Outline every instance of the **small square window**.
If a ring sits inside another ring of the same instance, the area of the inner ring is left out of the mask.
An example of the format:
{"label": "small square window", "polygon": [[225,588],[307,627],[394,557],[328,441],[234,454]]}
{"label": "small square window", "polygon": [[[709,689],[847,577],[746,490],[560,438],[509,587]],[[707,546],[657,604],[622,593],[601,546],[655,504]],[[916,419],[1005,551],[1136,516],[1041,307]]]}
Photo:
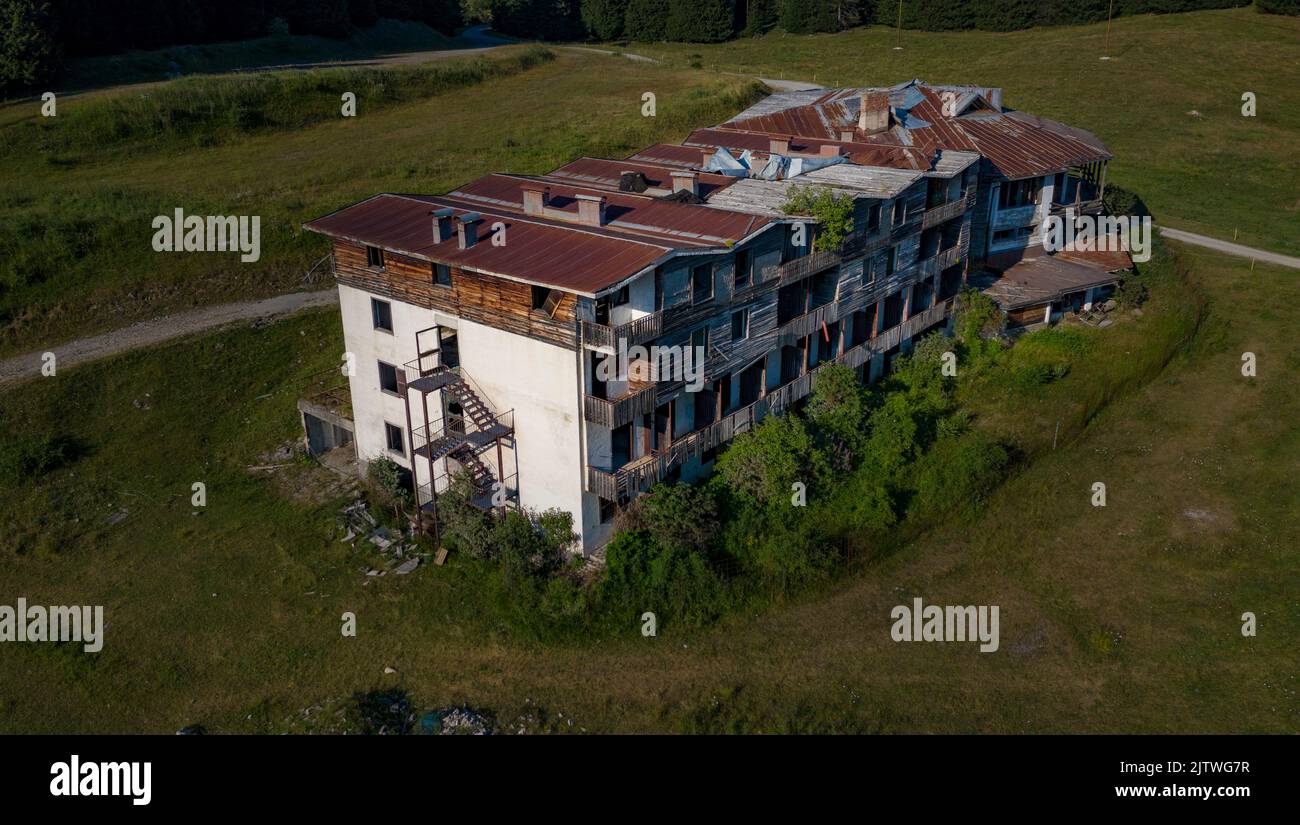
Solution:
{"label": "small square window", "polygon": [[551,290],[543,286],[531,286],[531,309],[536,310],[543,310]]}
{"label": "small square window", "polygon": [[404,439],[404,434],[401,428],[385,421],[385,436],[387,449],[392,452],[405,456]]}
{"label": "small square window", "polygon": [[881,214],[881,204],[875,203],[869,207],[867,222],[867,229],[874,230],[878,228],[880,224]]}
{"label": "small square window", "polygon": [[692,297],[693,303],[699,303],[711,299],[713,295],[713,269],[712,264],[704,264],[692,268]]}
{"label": "small square window", "polygon": [[377,247],[371,246],[366,246],[367,258],[367,263],[369,267],[382,269],[385,265],[384,254],[383,250]]}
{"label": "small square window", "polygon": [[607,499],[599,498],[599,518],[601,524],[607,524],[613,520],[617,511],[617,507],[615,502]]}
{"label": "small square window", "polygon": [[433,284],[441,286],[449,287],[452,285],[451,280],[451,271],[449,265],[438,263],[432,264],[433,276]]}
{"label": "small square window", "polygon": [[739,341],[748,338],[749,326],[749,309],[742,309],[732,314],[731,319],[731,337],[733,341]]}
{"label": "small square window", "polygon": [[398,372],[396,367],[390,364],[380,361],[378,367],[381,388],[384,392],[396,395],[399,394],[399,387]]}
{"label": "small square window", "polygon": [[393,329],[391,306],[388,302],[372,298],[371,301],[373,329],[392,333]]}

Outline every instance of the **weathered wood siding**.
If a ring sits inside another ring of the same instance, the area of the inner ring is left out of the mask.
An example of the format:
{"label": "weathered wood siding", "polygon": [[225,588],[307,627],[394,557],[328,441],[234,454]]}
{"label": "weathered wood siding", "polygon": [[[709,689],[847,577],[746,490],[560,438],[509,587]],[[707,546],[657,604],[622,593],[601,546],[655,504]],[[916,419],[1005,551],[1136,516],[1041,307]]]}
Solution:
{"label": "weathered wood siding", "polygon": [[432,263],[385,251],[385,266],[381,270],[368,266],[365,247],[337,239],[334,243],[335,272],[338,282],[381,296],[442,312],[509,332],[572,349],[577,348],[576,323],[577,296],[566,292],[552,317],[544,311],[532,309],[532,294],[530,285],[452,267],[450,287],[434,283]]}

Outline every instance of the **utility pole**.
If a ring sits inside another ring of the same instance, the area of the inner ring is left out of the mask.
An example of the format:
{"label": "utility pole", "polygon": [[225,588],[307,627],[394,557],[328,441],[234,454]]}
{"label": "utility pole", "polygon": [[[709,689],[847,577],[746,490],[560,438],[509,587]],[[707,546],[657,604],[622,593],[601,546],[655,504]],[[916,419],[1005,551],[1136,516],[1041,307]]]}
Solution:
{"label": "utility pole", "polygon": [[897,33],[895,50],[902,50],[901,41],[901,26],[903,7],[903,0],[899,0],[899,6],[897,22]]}

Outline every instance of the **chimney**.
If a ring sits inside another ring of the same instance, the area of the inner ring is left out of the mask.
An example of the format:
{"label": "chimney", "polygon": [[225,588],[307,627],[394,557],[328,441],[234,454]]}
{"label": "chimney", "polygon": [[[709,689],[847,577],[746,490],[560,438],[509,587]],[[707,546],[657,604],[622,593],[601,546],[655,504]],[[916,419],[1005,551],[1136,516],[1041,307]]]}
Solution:
{"label": "chimney", "polygon": [[473,247],[477,243],[478,224],[482,216],[476,212],[462,214],[459,218],[457,229],[459,248],[463,250]]}
{"label": "chimney", "polygon": [[832,144],[823,144],[820,148],[820,155],[826,157],[838,157],[841,153],[841,149],[839,146]]}
{"label": "chimney", "polygon": [[606,198],[602,196],[596,196],[584,194],[574,194],[578,204],[578,223],[590,226],[603,226],[606,221]]}
{"label": "chimney", "polygon": [[769,150],[770,154],[779,155],[788,155],[790,150],[790,136],[782,137],[771,137]]}
{"label": "chimney", "polygon": [[543,215],[546,207],[549,203],[549,187],[542,186],[537,184],[525,184],[521,187],[523,192],[523,210],[526,215]]}
{"label": "chimney", "polygon": [[890,121],[890,112],[888,92],[862,92],[860,99],[860,112],[858,122],[858,129],[867,135],[879,133],[888,129]]}
{"label": "chimney", "polygon": [[443,207],[431,211],[434,243],[441,243],[450,239],[453,233],[453,220],[454,210],[449,207]]}
{"label": "chimney", "polygon": [[702,158],[701,169],[705,168],[716,153],[716,147],[703,147],[701,151],[702,153]]}
{"label": "chimney", "polygon": [[852,129],[842,129],[839,134],[839,139],[844,142],[852,142],[856,136]]}
{"label": "chimney", "polygon": [[688,191],[691,195],[699,197],[698,174],[694,172],[674,171],[671,174],[673,192]]}

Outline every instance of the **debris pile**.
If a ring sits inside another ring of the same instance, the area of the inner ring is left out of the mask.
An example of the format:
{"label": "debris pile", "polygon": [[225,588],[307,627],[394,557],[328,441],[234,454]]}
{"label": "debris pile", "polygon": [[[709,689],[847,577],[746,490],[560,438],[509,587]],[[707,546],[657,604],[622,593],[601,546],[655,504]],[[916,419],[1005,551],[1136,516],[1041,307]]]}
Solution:
{"label": "debris pile", "polygon": [[489,735],[492,731],[490,721],[482,715],[467,707],[453,707],[426,713],[420,719],[420,733],[428,735]]}
{"label": "debris pile", "polygon": [[409,527],[404,531],[380,525],[370,512],[366,500],[358,498],[350,504],[342,508],[337,523],[340,541],[351,544],[355,547],[358,540],[377,549],[381,556],[381,566],[364,566],[359,570],[369,577],[385,576],[390,572],[396,575],[405,575],[414,571],[428,557],[427,553],[420,552],[414,527]]}

